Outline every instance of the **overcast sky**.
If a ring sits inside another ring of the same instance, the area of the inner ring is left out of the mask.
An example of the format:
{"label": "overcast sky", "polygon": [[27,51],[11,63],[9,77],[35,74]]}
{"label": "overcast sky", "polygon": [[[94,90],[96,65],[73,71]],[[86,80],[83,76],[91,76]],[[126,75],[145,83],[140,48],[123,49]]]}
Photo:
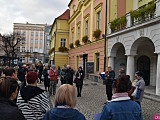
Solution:
{"label": "overcast sky", "polygon": [[27,23],[25,22],[40,24],[52,24],[55,18],[62,14],[67,8],[68,10],[68,5],[70,1],[71,0],[0,0],[0,33],[3,34],[13,32],[13,23]]}

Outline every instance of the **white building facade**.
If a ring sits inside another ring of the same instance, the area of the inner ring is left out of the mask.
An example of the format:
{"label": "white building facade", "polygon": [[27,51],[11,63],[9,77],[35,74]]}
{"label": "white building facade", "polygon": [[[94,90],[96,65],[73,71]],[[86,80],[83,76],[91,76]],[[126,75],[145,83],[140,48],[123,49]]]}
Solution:
{"label": "white building facade", "polygon": [[156,1],[156,7],[154,15],[148,19],[140,23],[136,24],[132,21],[131,20],[131,15],[129,12],[126,16],[127,19],[126,28],[122,30],[115,32],[111,32],[111,30],[109,27],[109,34],[107,35],[108,43],[108,66],[110,66],[117,72],[123,66],[126,70],[126,74],[130,75],[131,79],[131,81],[134,80],[134,73],[137,71],[142,71],[144,74],[144,79],[147,87],[148,86],[155,86],[156,88],[156,95],[160,95],[160,1]]}

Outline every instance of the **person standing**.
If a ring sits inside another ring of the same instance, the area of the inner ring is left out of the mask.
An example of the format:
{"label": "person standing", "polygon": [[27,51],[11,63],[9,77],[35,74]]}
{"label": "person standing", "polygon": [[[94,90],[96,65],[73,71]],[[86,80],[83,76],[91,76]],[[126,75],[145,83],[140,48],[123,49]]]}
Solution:
{"label": "person standing", "polygon": [[16,100],[19,89],[19,85],[17,81],[13,78],[9,77],[5,77],[0,79],[0,120],[25,120],[25,118],[21,111],[16,104],[15,101]]}
{"label": "person standing", "polygon": [[33,71],[29,71],[27,74],[26,78],[27,80],[28,85],[24,87],[22,87],[18,95],[17,102],[18,107],[22,110],[22,112],[27,120],[41,120],[43,116],[46,112],[48,109],[49,111],[49,101],[46,94],[45,90],[40,89],[42,88],[37,87],[38,74],[37,73]]}
{"label": "person standing", "polygon": [[73,79],[74,71],[69,64],[68,66],[67,64],[66,75],[66,83],[72,85],[73,85]]}
{"label": "person standing", "polygon": [[49,92],[50,83],[49,74],[49,70],[48,65],[46,65],[43,71],[44,81],[45,90],[47,91],[47,88]]}
{"label": "person standing", "polygon": [[77,93],[77,97],[81,97],[81,93],[83,84],[83,80],[85,75],[84,74],[84,70],[83,72],[82,67],[79,67],[77,72],[76,75],[76,81]]}
{"label": "person standing", "polygon": [[68,84],[64,84],[62,85],[58,88],[56,95],[55,96],[54,102],[55,106],[56,107],[52,108],[49,112],[47,112],[43,118],[43,120],[86,120],[84,115],[77,110],[73,108],[76,106],[76,91],[74,86]]}
{"label": "person standing", "polygon": [[135,74],[135,79],[136,77],[137,81],[135,85],[135,86],[133,86],[135,90],[136,87],[141,91],[140,94],[140,98],[137,98],[133,97],[133,100],[139,104],[141,107],[141,103],[144,95],[145,83],[144,79],[141,77],[143,77],[143,73],[141,71],[137,71]]}
{"label": "person standing", "polygon": [[142,112],[140,106],[134,101],[130,100],[130,97],[129,97],[127,92],[130,86],[129,85],[129,81],[128,77],[123,76],[119,78],[118,79],[116,83],[115,93],[113,94],[111,102],[110,102],[104,106],[100,117],[100,120],[142,120]]}
{"label": "person standing", "polygon": [[52,96],[50,95],[55,95],[56,91],[56,88],[58,76],[58,71],[56,70],[56,66],[54,65],[53,64],[50,68],[49,72],[50,82],[50,86],[49,95]]}
{"label": "person standing", "polygon": [[21,88],[24,86],[26,86],[26,82],[25,77],[27,71],[26,70],[23,66],[23,64],[20,64],[18,70],[17,78],[18,76],[18,78],[21,82]]}
{"label": "person standing", "polygon": [[65,68],[62,68],[61,72],[60,70],[60,77],[61,85],[64,84],[66,84],[66,77]]}
{"label": "person standing", "polygon": [[42,65],[41,61],[39,61],[38,66],[38,77],[40,81],[40,83],[43,82],[42,77],[43,67],[43,63]]}
{"label": "person standing", "polygon": [[[106,92],[107,96],[108,100],[107,99],[108,102],[111,101],[112,97],[112,87],[115,76],[115,74],[114,69],[113,71],[111,67],[108,67],[108,71],[106,75],[105,73],[105,78]],[[105,104],[106,104],[106,103],[105,102]]]}

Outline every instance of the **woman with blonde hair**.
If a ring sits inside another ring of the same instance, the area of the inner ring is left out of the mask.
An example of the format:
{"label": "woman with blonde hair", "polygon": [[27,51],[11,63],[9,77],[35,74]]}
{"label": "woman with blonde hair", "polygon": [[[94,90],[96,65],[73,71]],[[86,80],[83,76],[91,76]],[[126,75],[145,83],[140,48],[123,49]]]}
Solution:
{"label": "woman with blonde hair", "polygon": [[55,102],[55,108],[51,109],[50,111],[46,113],[43,119],[44,120],[49,120],[47,119],[52,120],[86,120],[83,114],[78,111],[79,110],[74,109],[74,108],[76,105],[76,91],[74,86],[68,84],[64,84],[62,85],[61,85],[57,91],[56,96],[55,94],[55,99],[54,104]]}

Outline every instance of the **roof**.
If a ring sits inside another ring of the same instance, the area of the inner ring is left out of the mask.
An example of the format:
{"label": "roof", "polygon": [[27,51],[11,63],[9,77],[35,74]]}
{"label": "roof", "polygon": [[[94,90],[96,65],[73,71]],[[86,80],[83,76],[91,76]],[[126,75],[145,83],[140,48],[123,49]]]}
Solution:
{"label": "roof", "polygon": [[65,12],[55,19],[69,20],[70,16],[70,10],[68,8]]}

